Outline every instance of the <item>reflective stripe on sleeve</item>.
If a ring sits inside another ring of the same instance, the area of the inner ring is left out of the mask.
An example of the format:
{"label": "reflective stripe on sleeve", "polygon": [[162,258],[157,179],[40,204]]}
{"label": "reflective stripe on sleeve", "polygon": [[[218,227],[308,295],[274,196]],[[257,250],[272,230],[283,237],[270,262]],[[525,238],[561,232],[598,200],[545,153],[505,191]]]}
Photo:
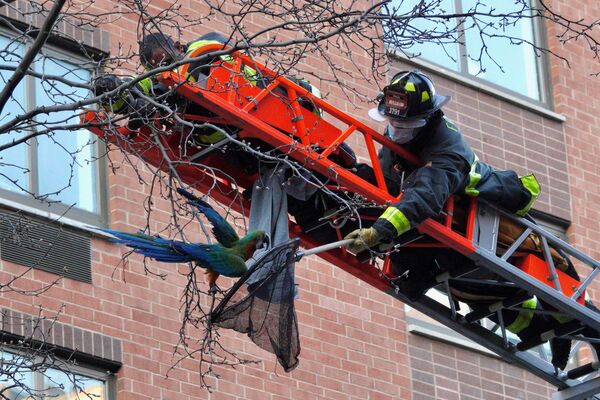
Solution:
{"label": "reflective stripe on sleeve", "polygon": [[533,174],[530,174],[519,178],[522,184],[530,193],[532,197],[525,207],[520,210],[516,212],[517,215],[522,216],[526,214],[531,208],[533,204],[538,197],[541,191],[539,183]]}
{"label": "reflective stripe on sleeve", "polygon": [[188,55],[189,54],[193,53],[192,52],[200,47],[210,44],[219,44],[223,45],[224,44],[220,42],[215,40],[200,40],[193,42],[188,45],[186,50]]}
{"label": "reflective stripe on sleeve", "polygon": [[152,91],[152,82],[150,78],[145,78],[141,80],[136,84],[141,90],[145,95],[150,95]]}
{"label": "reflective stripe on sleeve", "polygon": [[471,163],[471,168],[469,174],[469,182],[465,188],[465,194],[475,197],[479,195],[479,191],[476,188],[479,183],[481,179],[481,174],[476,171],[478,162],[478,157],[474,154],[474,160],[472,164]]}
{"label": "reflective stripe on sleeve", "polygon": [[411,229],[410,223],[404,214],[398,209],[394,207],[388,207],[385,211],[379,218],[385,219],[393,225],[396,229],[398,235],[400,235]]}
{"label": "reflective stripe on sleeve", "polygon": [[209,144],[213,144],[218,142],[225,138],[225,134],[219,131],[214,131],[214,132],[204,135],[199,135],[198,138],[202,143]]}
{"label": "reflective stripe on sleeve", "polygon": [[[242,71],[245,77],[251,85],[256,86],[257,83],[258,73],[255,69],[245,64]],[[211,44],[224,44],[220,42],[215,40],[200,40],[190,43],[187,47],[187,55],[191,54],[195,50],[203,46]],[[218,57],[223,61],[228,62],[233,62],[233,58],[230,54],[225,54]],[[196,80],[192,77],[187,78],[193,78],[189,80],[193,82]]]}

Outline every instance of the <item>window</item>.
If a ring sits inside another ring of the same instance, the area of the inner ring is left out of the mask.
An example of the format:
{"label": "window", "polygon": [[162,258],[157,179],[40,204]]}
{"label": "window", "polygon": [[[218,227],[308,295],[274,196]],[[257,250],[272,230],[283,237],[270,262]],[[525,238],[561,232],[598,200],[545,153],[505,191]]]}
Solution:
{"label": "window", "polygon": [[[540,57],[536,56],[534,49],[528,43],[540,43],[538,22],[530,17],[531,13],[527,6],[523,12],[523,5],[513,1],[471,0],[442,0],[438,2],[426,1],[431,6],[424,12],[425,18],[414,17],[419,0],[394,0],[390,9],[390,14],[395,6],[395,15],[408,16],[407,23],[391,26],[387,24],[386,38],[389,45],[398,48],[410,57],[414,56],[476,80],[482,80],[489,84],[517,94],[522,97],[544,103],[548,101],[544,89],[544,71]],[[475,12],[479,13],[475,20],[470,17],[460,20],[455,18],[446,20],[435,16],[457,13]],[[493,17],[484,15],[489,13],[498,14],[508,14],[510,17]],[[485,34],[481,35],[475,24],[483,28]]]}
{"label": "window", "polygon": [[[32,126],[17,125],[14,130],[0,134],[0,145],[22,138],[33,131],[42,132],[49,128],[55,128],[46,133],[29,140],[25,143],[0,152],[0,197],[15,202],[48,210],[46,206],[24,194],[28,192],[52,202],[50,209],[54,214],[62,215],[66,211],[67,218],[97,225],[104,225],[103,204],[99,189],[101,165],[97,160],[100,144],[90,132],[84,129],[55,129],[78,123],[77,111],[62,111],[37,115]],[[83,61],[57,50],[45,48],[36,58],[31,68],[34,72],[45,75],[44,79],[28,75],[21,81],[0,116],[0,125],[7,123],[16,116],[38,107],[73,103],[88,96],[89,89],[85,87],[92,75],[92,69]],[[4,65],[16,66],[27,49],[28,44],[12,39],[7,35],[0,34],[0,60]],[[4,83],[11,77],[13,70],[0,70],[0,79]],[[51,79],[55,75],[62,79]]]}
{"label": "window", "polygon": [[1,356],[0,377],[0,392],[3,398],[13,400],[23,400],[40,397],[62,400],[92,399],[99,400],[108,400],[113,398],[112,393],[113,380],[111,375],[106,373],[64,362],[55,364],[56,368],[46,367],[40,364],[42,360],[33,359],[29,356],[3,352]]}

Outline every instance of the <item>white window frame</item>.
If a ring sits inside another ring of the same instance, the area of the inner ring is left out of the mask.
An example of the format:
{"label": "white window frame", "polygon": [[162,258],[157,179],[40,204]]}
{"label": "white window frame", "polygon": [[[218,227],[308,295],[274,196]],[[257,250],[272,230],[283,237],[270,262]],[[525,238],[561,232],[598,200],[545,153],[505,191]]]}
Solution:
{"label": "white window frame", "polygon": [[[97,367],[86,364],[76,364],[64,361],[64,365],[61,366],[61,369],[56,368],[50,363],[47,368],[56,370],[63,373],[67,373],[84,376],[93,379],[101,381],[104,383],[104,400],[117,400],[116,387],[116,376],[112,373]],[[43,393],[44,373],[37,370],[27,372],[33,374],[33,388],[39,393]],[[19,354],[19,351],[12,351],[0,350],[0,357],[2,357],[2,353],[7,353],[22,357],[27,358],[27,355]],[[34,357],[31,359],[32,363],[39,364],[43,361],[42,357]],[[82,396],[82,398],[87,398],[87,396]],[[24,373],[28,371],[20,371]]]}
{"label": "white window frame", "polygon": [[[553,97],[549,71],[549,62],[548,55],[542,53],[540,57],[536,57],[536,66],[540,96],[539,100],[527,96],[514,91],[506,87],[476,76],[469,73],[466,58],[466,47],[464,43],[451,44],[457,47],[457,53],[459,70],[457,71],[444,65],[433,62],[421,57],[408,57],[401,51],[395,50],[392,44],[386,44],[389,54],[403,62],[410,63],[417,67],[437,73],[465,85],[500,98],[561,122],[566,120],[565,116],[552,111],[553,106],[552,101]],[[533,38],[538,47],[547,48],[547,36],[544,24],[537,19],[532,19]],[[452,0],[455,10],[462,8],[462,0]],[[529,0],[535,5],[537,0]],[[405,52],[410,54],[410,49]]]}
{"label": "white window frame", "polygon": [[[108,227],[107,184],[107,167],[105,158],[106,146],[104,142],[98,138],[92,148],[97,158],[91,165],[94,170],[96,183],[94,196],[97,203],[97,212],[88,211],[57,202],[47,203],[36,199],[25,193],[0,188],[0,204],[10,209],[21,210],[50,220],[57,221],[84,230],[90,230],[89,226],[100,227]],[[27,159],[33,176],[29,178],[29,190],[35,193],[37,189],[37,167],[38,159],[36,147],[37,138],[32,138],[33,145],[28,146]],[[46,45],[43,49],[43,55],[74,63],[86,61],[75,53],[63,50],[51,45]],[[24,102],[27,109],[35,108],[35,86],[33,77],[26,76],[24,80],[25,88],[25,97]],[[0,35],[13,39],[15,35],[5,28],[0,28]],[[31,43],[23,43],[25,52]]]}

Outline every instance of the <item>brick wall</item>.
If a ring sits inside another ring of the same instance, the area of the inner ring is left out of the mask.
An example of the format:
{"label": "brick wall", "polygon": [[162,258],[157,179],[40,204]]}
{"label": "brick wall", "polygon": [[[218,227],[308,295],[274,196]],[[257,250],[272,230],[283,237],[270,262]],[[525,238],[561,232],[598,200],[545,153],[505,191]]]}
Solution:
{"label": "brick wall", "polygon": [[468,400],[482,399],[491,400],[512,399],[543,400],[550,398],[553,391],[549,387],[521,369],[491,357],[486,356],[451,345],[414,335],[410,335],[409,340],[409,353],[411,357],[413,400],[422,399],[461,399]]}
{"label": "brick wall", "polygon": [[[600,80],[593,74],[597,69],[597,63],[583,57],[589,52],[585,43],[578,41],[561,48],[552,40],[551,45],[570,62],[570,69],[564,62],[556,61],[552,63],[552,78],[554,85],[555,110],[567,116],[567,121],[564,125],[571,199],[572,203],[572,226],[569,232],[572,243],[596,258],[600,255],[600,248],[597,244],[600,227],[598,206],[600,198],[600,172],[597,167],[599,159],[600,137],[597,132],[599,120],[598,113],[600,102],[596,94],[600,88]],[[600,5],[596,2],[587,0],[579,2],[581,7],[573,7],[572,3],[564,1],[557,2],[557,10],[577,19],[581,18],[588,20],[590,15],[599,15]],[[550,34],[557,34],[557,29],[550,29]]]}
{"label": "brick wall", "polygon": [[[145,273],[140,257],[131,257],[127,263],[120,263],[123,249],[99,238],[93,241],[93,285],[64,279],[40,297],[25,297],[12,294],[2,295],[1,306],[20,313],[34,314],[40,305],[49,313],[65,307],[59,323],[120,342],[123,367],[118,371],[117,388],[119,399],[258,399],[262,400],[305,399],[523,399],[536,400],[549,397],[551,390],[537,378],[493,358],[407,333],[403,305],[317,257],[308,257],[296,267],[300,298],[296,303],[300,328],[302,350],[300,366],[289,375],[277,368],[274,357],[256,348],[245,336],[224,332],[224,342],[238,350],[241,355],[263,360],[261,364],[244,366],[235,370],[218,368],[219,380],[210,381],[216,386],[212,396],[199,388],[198,363],[190,359],[171,370],[177,358],[173,353],[180,326],[179,301],[185,278],[176,272],[185,268],[150,262],[153,273],[167,273],[166,279]],[[600,140],[594,129],[598,122],[594,110],[600,110],[597,79],[588,75],[593,67],[577,61],[583,45],[579,43],[561,50],[573,62],[571,71],[556,59],[551,61],[556,110],[567,116],[567,123],[557,122],[439,76],[434,77],[439,92],[454,96],[447,108],[449,116],[456,121],[482,159],[500,168],[513,168],[520,173],[535,172],[545,189],[538,204],[539,210],[574,221],[568,235],[576,245],[598,257],[600,178],[596,163]],[[112,227],[131,231],[145,224],[145,212],[140,202],[149,187],[140,184],[130,168],[126,167],[109,176],[110,215]],[[136,21],[124,17],[107,26],[112,54],[119,53],[119,43],[136,46]],[[351,106],[338,89],[322,82],[321,91],[331,94],[327,100],[364,120],[368,107],[357,96]],[[56,277],[41,271],[31,271],[19,284],[26,288],[53,281]],[[185,39],[191,39],[210,30],[223,30],[224,22],[211,21],[184,32]],[[591,0],[577,11],[568,6],[568,12],[600,16],[600,6]],[[24,272],[21,267],[2,262],[2,276]],[[95,2],[95,9],[109,11],[117,7],[116,2],[104,0]],[[366,89],[362,79],[356,76],[347,80],[366,90],[369,97],[376,97],[376,88]],[[304,66],[314,72],[325,68],[320,60],[311,57]],[[188,2],[201,9],[192,10],[186,2],[183,12],[202,13],[202,2]],[[557,6],[572,4],[562,0]],[[266,23],[257,18],[254,24]]]}
{"label": "brick wall", "polygon": [[122,359],[122,344],[120,340],[112,337],[58,322],[56,317],[41,315],[30,315],[8,309],[1,309],[0,316],[2,327],[2,332],[16,336],[35,343],[44,343],[60,349],[65,349],[72,357],[77,358],[92,356],[97,358],[96,362],[112,364],[118,366]]}

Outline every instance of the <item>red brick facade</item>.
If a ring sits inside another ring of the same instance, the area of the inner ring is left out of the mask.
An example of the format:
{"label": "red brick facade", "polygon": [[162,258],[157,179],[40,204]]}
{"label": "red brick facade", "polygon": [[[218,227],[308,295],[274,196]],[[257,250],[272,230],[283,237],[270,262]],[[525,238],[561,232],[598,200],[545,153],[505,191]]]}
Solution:
{"label": "red brick facade", "polygon": [[[150,262],[154,272],[168,274],[165,280],[144,273],[141,257],[132,256],[126,265],[119,265],[124,249],[97,237],[93,242],[93,284],[87,284],[65,279],[40,297],[26,297],[13,294],[3,295],[0,305],[10,310],[35,315],[37,305],[52,313],[66,305],[59,323],[78,330],[83,347],[86,332],[99,335],[98,344],[105,338],[120,340],[119,351],[123,365],[117,375],[118,400],[174,399],[185,400],[209,398],[214,400],[253,399],[261,400],[306,399],[350,400],[355,399],[514,399],[540,400],[549,398],[554,389],[530,374],[497,359],[407,332],[404,304],[370,287],[356,278],[314,256],[300,262],[296,269],[300,298],[296,303],[302,346],[300,366],[290,374],[283,372],[272,355],[258,349],[243,335],[224,333],[224,341],[242,354],[262,360],[260,364],[240,367],[235,370],[218,368],[220,379],[212,381],[214,393],[199,389],[198,362],[189,359],[170,371],[176,359],[171,353],[178,341],[181,290],[185,281],[174,266]],[[557,31],[550,26],[548,34],[550,46],[570,60],[571,68],[556,58],[549,58],[554,111],[566,116],[566,122],[561,122],[436,74],[432,75],[440,93],[451,94],[453,99],[446,109],[467,137],[480,158],[500,168],[515,169],[518,173],[534,172],[543,186],[543,193],[537,205],[539,210],[573,222],[568,231],[570,241],[596,258],[600,258],[600,207],[599,135],[594,131],[600,120],[596,114],[600,109],[600,80],[589,74],[600,70],[591,58],[583,59],[586,47],[583,41],[560,48],[552,36]],[[110,223],[112,228],[131,231],[146,224],[142,202],[147,191],[127,166],[109,174]],[[109,33],[111,50],[118,53],[119,43],[136,46],[136,20],[122,18],[102,30]],[[368,106],[357,97],[347,100],[336,87],[321,82],[321,91],[328,94],[327,101],[364,120]],[[575,8],[572,1],[554,1],[559,10],[577,19],[600,14],[600,4],[590,0],[576,2],[584,6]],[[35,270],[19,282],[25,289],[56,279],[51,274]],[[226,29],[226,24],[213,21],[185,32],[185,40],[210,31]],[[348,81],[373,99],[377,92],[354,73],[354,81]],[[327,68],[322,61],[311,56],[302,67],[318,74]],[[1,276],[22,272],[21,267],[3,262]],[[93,7],[111,10],[117,2],[100,1]],[[204,3],[191,1],[196,8],[183,11],[200,13]],[[168,205],[158,202],[166,211],[155,216],[168,221]],[[258,26],[269,22],[257,18],[254,23]],[[343,56],[335,56],[342,66]],[[366,58],[364,68],[371,67]]]}

